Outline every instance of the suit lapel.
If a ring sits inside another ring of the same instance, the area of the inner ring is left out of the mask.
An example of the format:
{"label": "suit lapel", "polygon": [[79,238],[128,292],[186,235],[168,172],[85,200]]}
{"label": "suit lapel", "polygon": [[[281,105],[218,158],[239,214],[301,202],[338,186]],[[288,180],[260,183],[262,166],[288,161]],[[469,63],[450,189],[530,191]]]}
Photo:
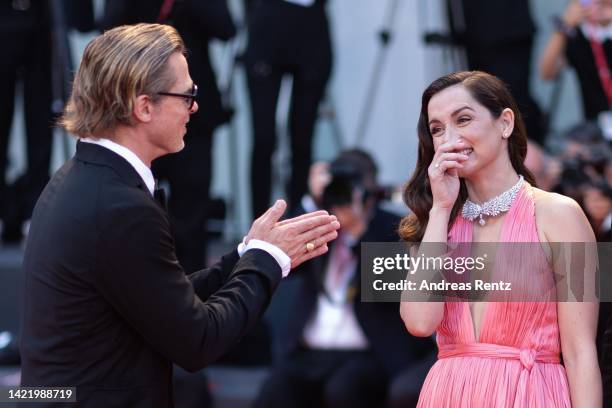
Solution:
{"label": "suit lapel", "polygon": [[167,211],[167,197],[164,189],[162,188],[155,188],[153,197],[154,197],[158,204],[166,211]]}
{"label": "suit lapel", "polygon": [[79,141],[77,144],[75,159],[84,162],[109,167],[127,184],[142,190],[152,199],[153,199],[144,181],[130,163],[122,157],[111,150],[99,145]]}

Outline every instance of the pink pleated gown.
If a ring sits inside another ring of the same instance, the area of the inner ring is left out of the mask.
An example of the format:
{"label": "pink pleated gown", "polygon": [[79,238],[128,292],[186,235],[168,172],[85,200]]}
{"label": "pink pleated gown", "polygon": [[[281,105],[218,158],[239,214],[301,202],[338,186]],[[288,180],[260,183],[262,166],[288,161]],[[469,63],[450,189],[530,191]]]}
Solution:
{"label": "pink pleated gown", "polygon": [[[569,389],[565,369],[560,363],[560,340],[556,302],[488,302],[485,307],[478,339],[475,332],[468,302],[445,302],[444,317],[437,330],[438,360],[430,370],[421,391],[418,407],[532,407],[536,408],[571,407]],[[500,241],[505,242],[539,242],[535,219],[535,212],[532,187],[525,183],[508,213],[504,217]],[[449,234],[450,242],[471,242],[473,224],[459,215]],[[544,252],[535,252],[534,259],[529,260],[540,273],[552,274]],[[507,262],[522,262],[511,259]]]}

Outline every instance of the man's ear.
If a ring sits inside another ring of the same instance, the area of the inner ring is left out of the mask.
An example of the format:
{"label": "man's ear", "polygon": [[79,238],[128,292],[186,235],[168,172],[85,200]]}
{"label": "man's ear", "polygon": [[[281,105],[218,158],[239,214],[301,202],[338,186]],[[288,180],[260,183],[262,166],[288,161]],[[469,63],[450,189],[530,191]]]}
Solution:
{"label": "man's ear", "polygon": [[515,115],[513,111],[509,108],[505,108],[500,115],[499,120],[500,125],[503,139],[508,139],[511,135],[514,129],[514,125]]}
{"label": "man's ear", "polygon": [[153,110],[153,103],[151,99],[148,95],[138,95],[134,101],[133,110],[132,114],[137,121],[147,123],[152,120]]}

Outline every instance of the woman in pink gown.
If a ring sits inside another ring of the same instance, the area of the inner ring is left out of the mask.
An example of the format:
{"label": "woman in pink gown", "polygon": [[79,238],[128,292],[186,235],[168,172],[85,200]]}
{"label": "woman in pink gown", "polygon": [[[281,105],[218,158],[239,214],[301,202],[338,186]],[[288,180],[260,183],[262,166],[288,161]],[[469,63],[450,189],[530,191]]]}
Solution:
{"label": "woman in pink gown", "polygon": [[[512,262],[531,268],[526,282],[536,276],[552,277],[554,272],[550,259],[554,256],[550,242],[594,242],[593,233],[580,207],[571,199],[534,188],[532,175],[523,164],[527,149],[526,132],[517,106],[505,85],[495,77],[482,72],[459,72],[439,78],[424,91],[418,128],[419,152],[416,170],[405,190],[405,201],[414,213],[402,221],[400,233],[405,241],[434,242],[528,242],[539,243],[526,259],[506,259],[507,271],[513,272]],[[595,339],[598,302],[557,302],[543,294],[542,301],[472,302],[402,302],[400,312],[408,331],[417,336],[431,336],[435,331],[439,350],[438,360],[431,369],[421,391],[418,407],[601,407],[601,378],[596,356]]]}

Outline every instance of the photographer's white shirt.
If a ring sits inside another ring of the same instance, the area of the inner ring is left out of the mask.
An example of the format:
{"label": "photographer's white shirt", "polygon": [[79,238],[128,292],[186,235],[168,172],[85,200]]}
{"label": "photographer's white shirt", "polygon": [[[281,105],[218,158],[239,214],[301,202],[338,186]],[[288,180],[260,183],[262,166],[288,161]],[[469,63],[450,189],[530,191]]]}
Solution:
{"label": "photographer's white shirt", "polygon": [[[349,292],[351,288],[350,284],[357,272],[357,257],[351,253],[351,260],[345,263],[340,272],[340,280],[334,278],[334,265],[337,265],[337,252],[332,248],[326,268],[324,282],[325,293],[319,293],[317,300],[316,311],[304,329],[302,339],[307,347],[313,349],[358,350],[363,350],[369,347],[367,339],[355,315],[352,296]],[[337,239],[336,245],[346,245],[350,251],[352,240],[346,234],[342,234]]]}

